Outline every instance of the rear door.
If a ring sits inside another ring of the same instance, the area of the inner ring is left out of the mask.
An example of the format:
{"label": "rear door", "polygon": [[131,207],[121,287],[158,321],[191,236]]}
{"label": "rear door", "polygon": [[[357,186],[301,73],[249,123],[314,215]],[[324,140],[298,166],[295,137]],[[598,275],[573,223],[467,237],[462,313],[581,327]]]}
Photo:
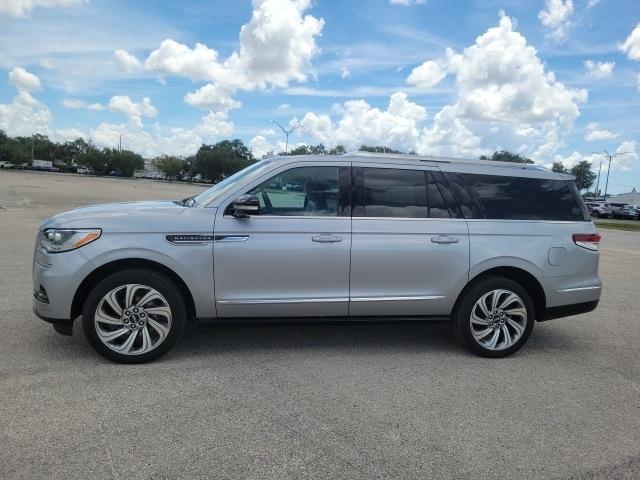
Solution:
{"label": "rear door", "polygon": [[469,247],[467,224],[453,203],[453,198],[441,173],[435,165],[359,164],[354,164],[354,209],[352,223],[351,273],[350,280],[350,316],[410,315],[449,315],[458,293],[468,281]]}

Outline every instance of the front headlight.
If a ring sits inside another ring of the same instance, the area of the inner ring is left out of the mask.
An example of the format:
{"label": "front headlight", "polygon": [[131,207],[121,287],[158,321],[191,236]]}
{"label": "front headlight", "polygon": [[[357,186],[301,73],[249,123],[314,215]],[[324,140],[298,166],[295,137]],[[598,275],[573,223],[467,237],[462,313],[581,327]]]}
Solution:
{"label": "front headlight", "polygon": [[61,229],[52,228],[44,230],[41,237],[40,246],[46,253],[61,253],[79,248],[98,239],[101,235],[101,229]]}

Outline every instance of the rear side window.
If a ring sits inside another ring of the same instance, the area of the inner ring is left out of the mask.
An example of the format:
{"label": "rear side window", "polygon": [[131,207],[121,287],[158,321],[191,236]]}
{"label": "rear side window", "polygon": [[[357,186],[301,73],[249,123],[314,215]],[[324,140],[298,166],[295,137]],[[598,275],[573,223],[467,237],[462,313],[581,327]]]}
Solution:
{"label": "rear side window", "polygon": [[416,218],[426,218],[428,213],[427,206],[427,192],[424,171],[415,170],[364,168],[364,217],[393,217]]}
{"label": "rear side window", "polygon": [[459,180],[463,180],[469,192],[477,201],[482,211],[482,217],[489,219],[541,220],[580,221],[585,221],[582,203],[565,180],[557,180],[504,176],[471,174],[457,174]]}

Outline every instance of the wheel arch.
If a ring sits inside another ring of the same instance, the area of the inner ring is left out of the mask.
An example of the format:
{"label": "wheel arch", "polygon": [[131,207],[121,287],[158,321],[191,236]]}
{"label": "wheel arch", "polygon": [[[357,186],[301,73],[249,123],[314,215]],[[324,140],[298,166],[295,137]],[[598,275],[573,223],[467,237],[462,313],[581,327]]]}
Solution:
{"label": "wheel arch", "polygon": [[510,266],[499,266],[486,269],[477,273],[469,279],[469,281],[457,298],[453,311],[456,312],[459,305],[467,291],[480,281],[489,277],[501,277],[510,279],[521,285],[531,296],[534,305],[536,321],[543,319],[546,311],[546,295],[542,286],[538,279],[530,272],[520,267]]}
{"label": "wheel arch", "polygon": [[79,285],[74,295],[71,307],[71,319],[72,321],[82,314],[82,310],[85,302],[92,288],[99,282],[111,274],[126,268],[146,268],[157,271],[165,275],[175,282],[183,296],[187,307],[187,318],[195,317],[195,303],[192,294],[184,280],[175,272],[167,266],[152,260],[141,258],[125,258],[111,261],[99,266],[88,274]]}

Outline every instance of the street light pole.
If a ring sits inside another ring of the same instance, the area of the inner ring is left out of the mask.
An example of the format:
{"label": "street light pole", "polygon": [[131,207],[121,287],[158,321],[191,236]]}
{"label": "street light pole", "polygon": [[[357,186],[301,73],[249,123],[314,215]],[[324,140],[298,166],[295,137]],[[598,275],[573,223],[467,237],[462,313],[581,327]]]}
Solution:
{"label": "street light pole", "polygon": [[288,143],[289,137],[296,129],[301,127],[301,125],[299,124],[293,126],[290,130],[286,130],[280,123],[274,120],[270,121],[275,124],[281,129],[284,134],[286,139],[285,148],[285,154],[288,154]]}

